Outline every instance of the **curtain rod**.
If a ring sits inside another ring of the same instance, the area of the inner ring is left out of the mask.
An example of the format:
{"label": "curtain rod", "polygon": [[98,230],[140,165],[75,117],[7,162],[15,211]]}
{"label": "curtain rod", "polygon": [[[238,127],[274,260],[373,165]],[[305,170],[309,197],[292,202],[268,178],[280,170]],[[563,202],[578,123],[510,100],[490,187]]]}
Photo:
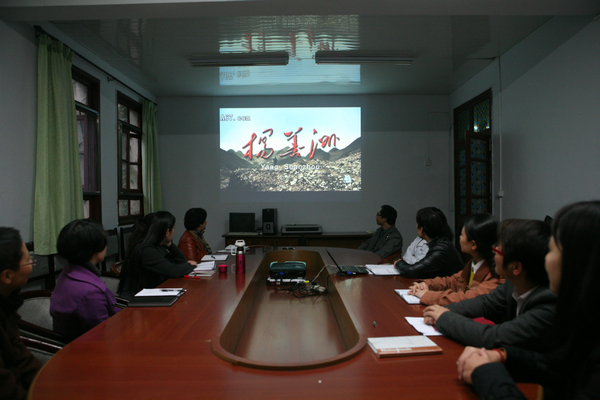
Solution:
{"label": "curtain rod", "polygon": [[[104,69],[96,64],[73,49],[61,41],[65,46],[71,50],[78,57],[93,67],[97,69],[106,75],[108,82],[113,80],[119,83],[125,87],[138,95],[144,99],[151,102],[156,105],[156,103],[140,93],[119,79],[115,77]],[[36,37],[39,37],[40,34],[44,34],[48,36],[54,40],[60,41],[60,40],[55,37],[47,32],[41,27],[39,25],[35,25],[34,27],[36,31]]]}

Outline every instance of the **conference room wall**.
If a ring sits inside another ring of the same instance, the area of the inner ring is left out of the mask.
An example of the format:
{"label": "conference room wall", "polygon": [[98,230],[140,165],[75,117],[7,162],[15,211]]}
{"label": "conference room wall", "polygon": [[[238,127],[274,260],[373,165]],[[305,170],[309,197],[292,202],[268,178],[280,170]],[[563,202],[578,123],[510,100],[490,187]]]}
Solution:
{"label": "conference room wall", "polygon": [[[390,204],[398,210],[399,216],[396,224],[407,242],[415,237],[415,213],[420,207],[435,205],[451,216],[451,149],[448,96],[274,96],[269,97],[230,97],[160,98],[158,111],[160,169],[163,192],[163,208],[171,211],[178,219],[176,238],[183,232],[183,216],[190,207],[204,207],[208,213],[207,241],[216,249],[225,245],[221,235],[227,232],[229,212],[255,212],[260,224],[262,208],[278,208],[278,225],[296,223],[322,224],[324,231],[334,232],[376,230],[375,215],[381,204]],[[219,107],[229,107],[320,106],[362,106],[362,129],[363,145],[362,168],[362,193],[360,201],[339,203],[323,202],[248,203],[243,199],[231,199],[221,200],[219,186],[219,140],[218,123]],[[424,166],[429,154],[432,166]]]}
{"label": "conference room wall", "polygon": [[37,71],[37,47],[34,34],[18,24],[9,25],[0,21],[0,102],[0,226],[12,226],[19,230],[25,241],[32,240],[32,224],[34,183],[36,115]]}
{"label": "conference room wall", "polygon": [[[600,25],[600,21],[582,23],[581,17],[552,21],[501,57],[501,65],[503,90],[500,97],[498,73],[499,67],[497,61],[450,95],[450,100],[453,108],[491,87],[494,93],[493,108],[494,194],[502,188],[504,195],[502,202],[494,198],[495,214],[507,218],[542,218],[546,215],[553,215],[561,206],[574,201],[600,198],[600,131]],[[568,35],[561,46],[546,53],[539,50],[549,46],[544,42],[561,36]],[[539,58],[535,64],[524,58]]]}

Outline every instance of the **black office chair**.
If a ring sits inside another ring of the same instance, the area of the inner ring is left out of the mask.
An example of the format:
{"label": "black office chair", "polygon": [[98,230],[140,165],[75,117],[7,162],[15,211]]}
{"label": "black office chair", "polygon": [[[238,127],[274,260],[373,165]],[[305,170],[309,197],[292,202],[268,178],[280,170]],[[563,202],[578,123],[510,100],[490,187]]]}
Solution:
{"label": "black office chair", "polygon": [[107,250],[104,261],[102,261],[101,266],[101,271],[109,271],[109,266],[121,259],[121,246],[117,229],[115,227],[114,229],[106,230],[107,238]]}
{"label": "black office chair", "polygon": [[33,290],[20,293],[24,301],[23,305],[19,308],[18,312],[21,317],[19,324],[20,333],[22,337],[28,337],[43,342],[49,343],[59,347],[65,346],[66,342],[65,338],[61,335],[53,331],[53,322],[50,313],[50,297],[53,291],[47,290]]}
{"label": "black office chair", "polygon": [[131,227],[121,227],[120,230],[121,255],[120,259],[125,260],[130,249],[128,248],[129,244],[129,239],[134,230],[134,226],[129,226]]}

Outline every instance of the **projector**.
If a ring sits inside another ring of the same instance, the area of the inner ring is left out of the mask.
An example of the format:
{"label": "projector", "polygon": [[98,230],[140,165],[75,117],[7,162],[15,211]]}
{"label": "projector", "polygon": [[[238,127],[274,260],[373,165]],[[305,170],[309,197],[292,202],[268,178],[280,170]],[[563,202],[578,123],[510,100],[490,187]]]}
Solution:
{"label": "projector", "polygon": [[306,263],[299,261],[293,261],[279,262],[275,261],[270,264],[269,271],[269,279],[281,280],[302,279],[306,276]]}
{"label": "projector", "polygon": [[323,233],[321,225],[311,224],[294,224],[290,225],[282,225],[281,234],[319,234]]}

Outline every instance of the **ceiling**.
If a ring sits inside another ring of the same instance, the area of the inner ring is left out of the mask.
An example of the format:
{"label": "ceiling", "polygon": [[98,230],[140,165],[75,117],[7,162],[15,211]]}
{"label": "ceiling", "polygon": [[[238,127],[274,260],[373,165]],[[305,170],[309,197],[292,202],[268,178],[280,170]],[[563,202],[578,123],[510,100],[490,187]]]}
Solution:
{"label": "ceiling", "polygon": [[[582,17],[588,22],[600,12],[600,1],[528,0],[319,0],[164,1],[156,0],[5,0],[0,3],[0,18],[6,21],[50,25],[96,55],[155,96],[315,95],[320,94],[394,94],[447,95],[551,19]],[[215,67],[190,67],[189,58],[200,53],[239,52],[259,52],[286,51],[291,56],[288,66],[219,68]],[[414,64],[409,66],[375,64],[348,66],[315,64],[313,57],[316,50],[353,50],[402,53],[415,59]]]}

